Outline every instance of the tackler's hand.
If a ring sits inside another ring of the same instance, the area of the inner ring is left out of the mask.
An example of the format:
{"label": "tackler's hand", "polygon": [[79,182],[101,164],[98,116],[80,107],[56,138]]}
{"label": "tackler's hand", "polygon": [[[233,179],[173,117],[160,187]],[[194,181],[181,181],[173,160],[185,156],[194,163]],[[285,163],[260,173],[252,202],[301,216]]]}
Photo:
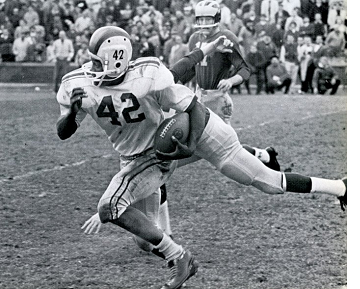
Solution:
{"label": "tackler's hand", "polygon": [[100,229],[102,224],[98,213],[95,214],[85,222],[81,228],[86,234],[90,234],[94,231],[95,235],[96,234],[98,233]]}
{"label": "tackler's hand", "polygon": [[218,51],[222,53],[231,53],[233,52],[232,48],[233,46],[233,42],[227,38],[224,35],[219,37],[213,41],[208,43],[203,43],[201,48],[199,48],[203,51],[204,55],[207,55],[216,51]]}
{"label": "tackler's hand", "polygon": [[84,89],[80,87],[79,87],[72,89],[72,93],[70,98],[70,102],[71,110],[73,113],[77,113],[80,109],[82,105],[82,98],[86,98],[87,96],[87,95]]}
{"label": "tackler's hand", "polygon": [[176,148],[174,152],[168,153],[164,153],[157,150],[156,153],[157,157],[162,160],[174,160],[187,158],[193,155],[194,149],[192,149],[186,145],[181,143],[178,139],[173,136],[172,139],[172,141],[176,144]]}

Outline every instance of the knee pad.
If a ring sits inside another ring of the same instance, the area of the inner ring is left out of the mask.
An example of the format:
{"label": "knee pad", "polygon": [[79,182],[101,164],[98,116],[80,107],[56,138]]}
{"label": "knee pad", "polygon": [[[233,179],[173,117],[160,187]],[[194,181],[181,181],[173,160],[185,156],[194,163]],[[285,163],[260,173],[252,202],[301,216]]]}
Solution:
{"label": "knee pad", "polygon": [[146,252],[151,252],[153,250],[154,246],[150,243],[146,241],[141,238],[134,235],[132,238],[136,245],[142,250]]}

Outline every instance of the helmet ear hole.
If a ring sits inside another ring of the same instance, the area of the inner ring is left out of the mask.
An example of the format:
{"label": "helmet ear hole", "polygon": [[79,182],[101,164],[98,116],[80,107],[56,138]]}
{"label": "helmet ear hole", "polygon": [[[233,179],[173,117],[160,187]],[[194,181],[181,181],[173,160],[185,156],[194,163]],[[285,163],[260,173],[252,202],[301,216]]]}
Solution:
{"label": "helmet ear hole", "polygon": [[116,62],[115,65],[116,68],[120,68],[121,66],[121,62]]}

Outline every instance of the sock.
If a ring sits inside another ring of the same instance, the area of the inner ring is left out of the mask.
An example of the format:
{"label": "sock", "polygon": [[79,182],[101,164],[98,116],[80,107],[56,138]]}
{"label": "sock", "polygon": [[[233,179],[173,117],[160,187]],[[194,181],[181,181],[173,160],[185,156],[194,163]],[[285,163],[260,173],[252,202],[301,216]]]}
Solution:
{"label": "sock", "polygon": [[285,191],[289,192],[302,193],[310,193],[311,191],[312,185],[312,181],[310,177],[303,176],[295,173],[283,173],[282,186],[284,190]]}
{"label": "sock", "polygon": [[254,148],[255,152],[255,156],[259,159],[264,163],[268,163],[270,160],[270,156],[268,152],[264,149],[262,149]]}
{"label": "sock", "polygon": [[303,176],[298,174],[292,173],[284,173],[283,176],[282,184],[284,191],[298,193],[316,193],[327,194],[335,196],[344,196],[346,189],[345,185],[342,180],[332,180],[320,178]]}
{"label": "sock", "polygon": [[169,214],[168,203],[166,200],[164,203],[160,204],[159,211],[159,226],[168,236],[172,235],[172,232],[170,224],[170,219]]}
{"label": "sock", "polygon": [[175,243],[168,235],[164,234],[163,233],[163,238],[161,241],[154,249],[156,249],[166,257],[164,258],[168,261],[173,260],[178,258],[183,254],[184,250],[182,246]]}
{"label": "sock", "polygon": [[327,194],[339,197],[339,196],[343,196],[345,194],[346,188],[344,182],[341,180],[332,180],[319,178],[311,177],[312,183],[311,193],[316,193]]}

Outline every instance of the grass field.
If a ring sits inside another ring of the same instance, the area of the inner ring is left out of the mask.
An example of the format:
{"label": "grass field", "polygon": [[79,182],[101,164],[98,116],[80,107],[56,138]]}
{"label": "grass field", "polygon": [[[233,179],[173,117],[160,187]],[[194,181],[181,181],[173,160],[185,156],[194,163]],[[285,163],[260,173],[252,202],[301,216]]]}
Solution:
{"label": "grass field", "polygon": [[[33,88],[23,89],[0,89],[0,109],[1,129],[0,154],[0,288],[145,288],[159,288],[167,279],[168,271],[163,261],[138,249],[127,232],[109,224],[104,226],[98,235],[85,235],[80,228],[85,220],[95,212],[98,200],[118,169],[119,161],[105,135],[89,117],[71,139],[62,142],[57,136],[55,126],[59,111],[54,95],[47,91],[34,92]],[[239,185],[227,179],[204,160],[176,170],[168,185],[170,209],[174,234],[178,242],[193,252],[200,264],[199,273],[187,282],[186,289],[278,289],[287,288],[296,289],[347,288],[347,213],[341,211],[338,201],[332,196],[305,194],[267,195],[253,188]],[[234,95],[235,111],[232,124],[238,133],[240,141],[258,147],[274,146],[279,153],[278,159],[282,168],[307,175],[339,179],[347,174],[347,99],[344,93],[335,96],[265,95],[260,96]]]}

